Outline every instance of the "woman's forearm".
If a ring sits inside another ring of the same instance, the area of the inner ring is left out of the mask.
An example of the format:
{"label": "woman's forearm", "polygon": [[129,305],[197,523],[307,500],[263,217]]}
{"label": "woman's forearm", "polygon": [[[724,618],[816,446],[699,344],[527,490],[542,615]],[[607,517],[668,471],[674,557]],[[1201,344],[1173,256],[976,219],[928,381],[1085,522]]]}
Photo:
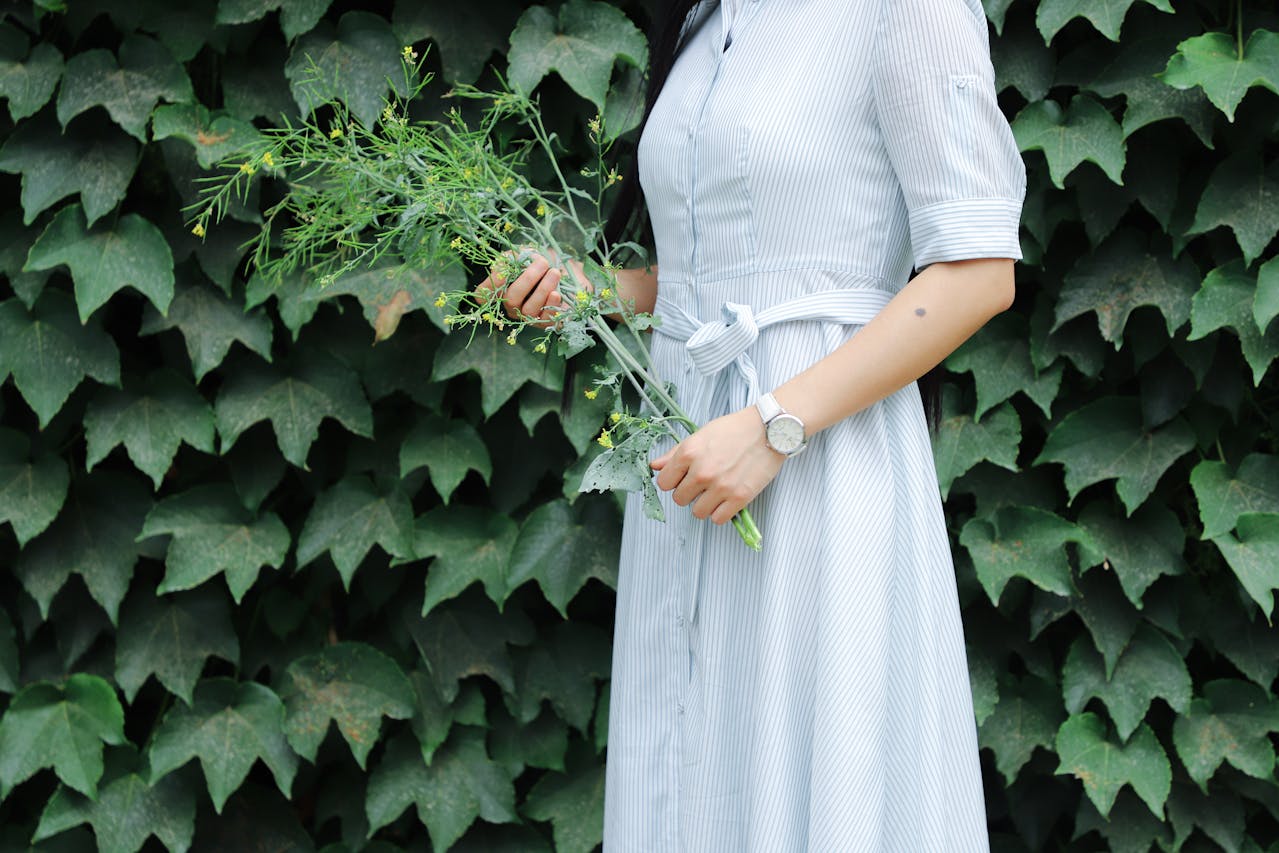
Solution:
{"label": "woman's forearm", "polygon": [[655,308],[657,292],[657,265],[646,268],[628,268],[619,270],[616,274],[620,299],[633,302],[635,313],[652,313]]}

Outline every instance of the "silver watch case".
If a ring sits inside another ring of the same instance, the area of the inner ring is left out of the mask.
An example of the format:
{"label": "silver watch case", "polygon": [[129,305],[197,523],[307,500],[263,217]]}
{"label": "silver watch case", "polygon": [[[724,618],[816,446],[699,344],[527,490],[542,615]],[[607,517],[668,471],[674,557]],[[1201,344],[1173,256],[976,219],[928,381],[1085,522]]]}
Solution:
{"label": "silver watch case", "polygon": [[807,438],[802,420],[784,410],[770,392],[761,396],[756,404],[758,410],[764,423],[766,444],[774,451],[788,457],[796,455],[807,446]]}

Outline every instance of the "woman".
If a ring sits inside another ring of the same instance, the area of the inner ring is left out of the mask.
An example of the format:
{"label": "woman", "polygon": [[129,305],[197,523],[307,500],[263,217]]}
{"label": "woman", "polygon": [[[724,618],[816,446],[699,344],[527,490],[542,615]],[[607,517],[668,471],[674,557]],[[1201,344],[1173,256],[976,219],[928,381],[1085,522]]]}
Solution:
{"label": "woman", "polygon": [[[639,175],[656,245],[655,271],[627,270],[619,278],[625,296],[663,319],[651,346],[659,374],[672,379],[703,428],[652,460],[668,522],[647,520],[635,495],[627,505],[618,585],[603,845],[607,851],[838,851],[987,851],[988,845],[975,726],[955,582],[918,379],[1012,300],[1025,168],[996,101],[986,22],[978,0],[688,0],[672,3],[657,24],[649,104],[638,150]],[[506,309],[547,320],[560,304],[557,274],[540,258],[506,288]],[[765,539],[762,553],[749,552],[727,521],[748,502]]]}

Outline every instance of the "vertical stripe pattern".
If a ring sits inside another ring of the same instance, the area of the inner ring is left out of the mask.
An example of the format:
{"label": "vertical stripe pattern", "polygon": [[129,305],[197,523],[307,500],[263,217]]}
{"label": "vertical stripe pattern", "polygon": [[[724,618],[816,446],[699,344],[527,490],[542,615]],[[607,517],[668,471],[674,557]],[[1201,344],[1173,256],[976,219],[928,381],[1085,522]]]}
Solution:
{"label": "vertical stripe pattern", "polygon": [[[988,845],[976,733],[954,574],[930,445],[917,387],[913,383],[813,437],[750,506],[765,538],[762,553],[749,552],[730,527],[697,520],[662,493],[667,523],[648,520],[636,495],[627,504],[618,590],[605,795],[605,853],[787,853],[791,851],[987,853]],[[662,327],[651,343],[657,368],[703,421],[739,409],[849,340],[904,285],[912,267],[971,257],[1020,257],[1017,230],[1025,188],[1025,170],[995,96],[985,19],[979,0],[730,0],[703,0],[689,18],[686,41],[640,140],[640,175],[654,229]]]}

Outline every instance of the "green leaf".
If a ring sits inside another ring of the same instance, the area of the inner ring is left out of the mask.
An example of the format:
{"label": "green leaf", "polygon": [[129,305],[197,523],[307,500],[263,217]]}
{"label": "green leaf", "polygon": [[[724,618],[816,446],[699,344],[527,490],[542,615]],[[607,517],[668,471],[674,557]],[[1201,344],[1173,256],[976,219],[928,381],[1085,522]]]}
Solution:
{"label": "green leaf", "polygon": [[149,476],[158,491],[182,441],[205,453],[214,453],[214,421],[211,407],[190,383],[167,367],[150,373],[144,382],[127,381],[123,390],[102,387],[88,404],[84,420],[87,443],[86,469],[91,469],[117,445],[123,444],[135,466]]}
{"label": "green leaf", "polygon": [[524,802],[524,812],[533,819],[552,822],[556,852],[562,853],[590,853],[602,842],[604,819],[604,790],[605,772],[603,764],[591,766],[572,774],[550,773],[543,776],[530,790]]}
{"label": "green leaf", "polygon": [[282,729],[285,713],[283,704],[277,695],[264,685],[254,682],[237,682],[229,678],[204,679],[196,686],[193,705],[172,704],[154,729],[146,751],[152,772],[148,782],[153,785],[167,774],[194,758],[199,759],[215,810],[220,815],[228,798],[245,780],[253,763],[260,758],[270,770],[281,793],[289,797],[299,758],[290,748]]}
{"label": "green leaf", "polygon": [[30,225],[39,214],[66,196],[78,193],[90,225],[112,210],[123,199],[138,164],[140,148],[137,142],[110,125],[102,132],[92,132],[78,127],[66,132],[60,130],[51,116],[41,115],[24,122],[7,137],[0,151],[0,170],[22,175],[21,203],[24,224]]}
{"label": "green leaf", "polygon": [[1057,64],[1056,52],[1050,47],[1046,47],[1040,37],[1030,27],[1018,26],[991,40],[990,49],[992,62],[996,73],[995,88],[998,93],[1010,87],[1015,89],[1029,102],[1043,100],[1052,86]]}
{"label": "green leaf", "polygon": [[507,571],[510,554],[518,532],[518,526],[509,516],[483,508],[456,506],[438,507],[417,518],[415,524],[413,553],[418,560],[434,557],[427,574],[422,612],[424,616],[439,603],[457,596],[474,582],[481,582],[489,598],[501,609],[509,593]]}
{"label": "green leaf", "polygon": [[[1140,615],[1120,592],[1113,575],[1102,570],[1082,574],[1075,579],[1075,588],[1068,603],[1085,625],[1104,661],[1106,678],[1112,676],[1120,656],[1128,646],[1140,623]],[[1081,552],[1089,551],[1087,542],[1081,544]]]}
{"label": "green leaf", "polygon": [[1180,417],[1151,432],[1143,428],[1139,402],[1136,398],[1108,396],[1090,402],[1067,414],[1050,432],[1041,452],[1033,464],[1059,461],[1065,468],[1065,485],[1071,502],[1084,487],[1117,477],[1117,491],[1130,516],[1146,500],[1165,471],[1178,459],[1195,447],[1194,434],[1189,425]]}
{"label": "green leaf", "polygon": [[481,731],[471,727],[457,727],[448,741],[427,766],[412,739],[403,734],[390,742],[382,759],[370,774],[365,804],[370,834],[393,821],[410,805],[415,806],[419,820],[427,827],[433,850],[448,850],[477,818],[493,823],[511,823],[519,821],[515,809],[515,791],[511,780],[500,767],[488,758]]}
{"label": "green leaf", "polygon": [[1109,813],[1119,789],[1126,784],[1130,785],[1157,817],[1162,817],[1171,782],[1171,767],[1163,748],[1148,725],[1142,723],[1126,743],[1118,743],[1108,739],[1102,719],[1090,712],[1070,716],[1057,733],[1056,746],[1060,761],[1056,773],[1070,773],[1082,781],[1089,798],[1103,816]]}
{"label": "green leaf", "polygon": [[485,4],[483,14],[475,14],[473,9],[461,4],[445,3],[422,3],[411,0],[396,0],[392,22],[392,26],[402,44],[411,45],[428,38],[434,41],[440,55],[444,78],[450,82],[473,83],[479,78],[491,56],[496,52],[503,53],[521,8],[514,0],[491,0]]}
{"label": "green leaf", "polygon": [[146,36],[134,34],[126,38],[119,50],[119,61],[107,49],[97,48],[76,54],[67,60],[57,101],[57,117],[64,129],[73,117],[95,106],[103,106],[114,121],[128,133],[143,143],[147,142],[146,125],[157,102],[162,99],[171,103],[185,103],[194,100],[191,83],[185,71],[165,46]]}
{"label": "green leaf", "polygon": [[1205,460],[1198,463],[1191,473],[1190,480],[1199,508],[1199,516],[1203,526],[1202,539],[1211,539],[1227,533],[1234,529],[1241,514],[1252,512],[1279,513],[1279,456],[1253,453],[1245,457],[1233,474],[1225,462]]}
{"label": "green leaf", "polygon": [[[190,850],[195,830],[196,798],[184,779],[175,775],[161,780],[152,788],[136,770],[112,773],[109,765],[95,800],[60,786],[47,801],[41,813],[32,842],[38,843],[85,823],[93,828],[96,849],[108,853],[133,853],[143,848],[149,836],[153,836],[172,852]],[[119,752],[134,752],[131,746]],[[48,846],[39,843],[36,850]]]}
{"label": "green leaf", "polygon": [[297,564],[300,569],[328,551],[347,589],[356,568],[376,543],[391,557],[406,559],[413,556],[414,515],[408,495],[397,485],[388,490],[380,489],[365,475],[349,475],[318,496],[299,535],[297,553]]}
{"label": "green leaf", "polygon": [[219,0],[216,19],[217,24],[239,24],[260,20],[273,11],[279,9],[281,29],[287,41],[291,41],[299,35],[312,29],[321,19],[331,4],[331,0]]}
{"label": "green leaf", "polygon": [[72,391],[86,376],[107,384],[119,384],[119,354],[111,337],[96,322],[83,328],[77,320],[71,299],[60,290],[43,294],[32,311],[28,312],[17,298],[0,302],[0,378],[11,373],[16,386],[36,414],[41,428],[59,411]]}
{"label": "green leaf", "polygon": [[612,504],[606,500],[580,501],[573,505],[558,500],[539,506],[525,519],[511,555],[508,582],[511,590],[530,580],[537,581],[546,599],[566,618],[568,604],[589,579],[595,578],[610,588],[616,588],[617,556],[620,545],[618,526]]}
{"label": "green leaf", "polygon": [[1185,537],[1181,522],[1171,510],[1154,502],[1145,503],[1127,518],[1115,514],[1106,501],[1096,501],[1087,505],[1079,515],[1078,524],[1089,533],[1092,542],[1081,545],[1081,563],[1113,571],[1133,607],[1141,608],[1143,595],[1153,582],[1163,575],[1181,575],[1187,570],[1182,554]]}
{"label": "green leaf", "polygon": [[0,722],[0,799],[6,798],[14,787],[44,768],[52,768],[64,785],[96,799],[98,782],[103,772],[103,744],[119,745],[125,743],[123,710],[111,685],[99,676],[74,672],[59,684],[43,681],[28,685],[13,697]]}
{"label": "green leaf", "polygon": [[468,344],[466,333],[457,332],[446,336],[437,354],[431,377],[433,381],[442,381],[469,371],[476,373],[481,379],[481,404],[485,417],[491,417],[525,382],[535,382],[543,387],[558,391],[562,384],[564,360],[556,357],[538,355],[526,346],[508,346],[503,339],[495,335],[478,335]]}
{"label": "green leaf", "polygon": [[147,515],[139,537],[172,535],[165,557],[166,573],[157,590],[161,593],[195,588],[217,574],[225,574],[227,584],[237,605],[256,581],[262,566],[282,567],[290,542],[290,535],[283,523],[273,512],[255,516],[244,509],[228,483],[208,483],[167,498],[155,505]]}
{"label": "green leaf", "polygon": [[1185,232],[1187,236],[1205,233],[1220,226],[1230,226],[1242,251],[1245,266],[1250,266],[1265,250],[1279,230],[1279,159],[1266,167],[1258,156],[1242,153],[1222,161],[1213,172],[1200,198],[1192,224]]}
{"label": "green leaf", "polygon": [[364,316],[374,331],[374,343],[384,341],[394,333],[402,315],[419,310],[425,312],[439,329],[445,330],[443,319],[448,310],[435,305],[436,298],[443,292],[466,289],[466,273],[459,264],[450,262],[426,267],[402,264],[385,264],[344,275],[314,293],[314,297],[319,300],[345,295],[356,296],[363,310]]}
{"label": "green leaf", "polygon": [[955,479],[984,460],[1011,471],[1017,471],[1016,459],[1021,437],[1020,421],[1015,410],[1008,404],[1001,405],[982,421],[975,420],[971,414],[957,412],[956,394],[944,394],[942,418],[934,435],[933,448],[942,496],[946,498]]}
{"label": "green leaf", "polygon": [[564,435],[579,455],[585,454],[599,434],[613,405],[612,393],[604,393],[593,399],[584,396],[585,391],[595,387],[594,382],[597,377],[596,368],[608,364],[614,369],[611,358],[603,347],[596,347],[590,352],[575,357],[576,368],[570,393],[570,404],[565,412],[563,405],[563,392],[561,388],[552,389],[531,385],[521,389],[519,403],[519,416],[531,438],[539,422],[549,414],[554,413]]}
{"label": "green leaf", "polygon": [[23,227],[18,209],[12,206],[0,215],[0,274],[7,278],[13,292],[29,310],[34,305],[46,284],[50,274],[46,271],[36,272],[24,272],[22,268],[25,263],[28,251],[38,234],[38,229]]}
{"label": "green leaf", "polygon": [[469,599],[459,599],[434,608],[424,618],[416,613],[406,614],[407,625],[415,643],[427,664],[439,692],[445,702],[453,702],[458,694],[460,680],[473,675],[487,675],[507,693],[515,693],[514,674],[508,644],[525,645],[533,639],[533,625],[516,609],[500,615],[492,606]]}
{"label": "green leaf", "polygon": [[47,270],[65,263],[70,269],[75,285],[75,296],[82,324],[115,293],[125,286],[131,286],[145,295],[161,314],[165,313],[173,296],[173,258],[167,242],[158,228],[138,214],[126,214],[108,226],[99,224],[86,229],[85,212],[79,204],[72,204],[60,210],[32,246],[24,270]]}
{"label": "green leaf", "polygon": [[1221,789],[1205,794],[1190,784],[1179,781],[1173,785],[1168,804],[1169,817],[1175,831],[1174,849],[1179,849],[1197,828],[1227,851],[1237,851],[1242,849],[1245,838],[1245,818],[1243,802],[1237,792]]}
{"label": "green leaf", "polygon": [[399,461],[400,476],[404,477],[410,472],[424,466],[428,468],[433,486],[446,504],[457,487],[471,470],[478,472],[487,485],[492,477],[492,464],[487,449],[479,435],[469,423],[460,419],[447,420],[432,415],[418,422],[408,434],[400,448]]}
{"label": "green leaf", "polygon": [[195,686],[208,659],[215,656],[237,666],[240,659],[240,645],[225,594],[209,585],[187,592],[161,595],[147,588],[137,589],[124,602],[116,641],[114,678],[131,704],[148,677],[152,675],[171,693],[191,706]]}
{"label": "green leaf", "polygon": [[1032,507],[1009,506],[999,508],[988,518],[974,517],[965,524],[958,539],[972,557],[978,580],[993,604],[997,605],[1004,588],[1012,577],[1023,577],[1039,588],[1065,596],[1071,595],[1072,587],[1070,568],[1064,545],[1071,541],[1078,543],[1087,541],[1087,534],[1074,524],[1052,513]]}
{"label": "green leaf", "polygon": [[282,368],[254,364],[230,372],[215,401],[215,416],[224,454],[247,428],[263,420],[270,420],[283,456],[294,466],[307,470],[306,456],[318,433],[320,422],[326,417],[334,418],[350,431],[358,435],[373,437],[372,413],[356,374],[338,359],[320,349],[294,349],[292,362]]}
{"label": "green leaf", "polygon": [[508,706],[517,719],[527,724],[539,715],[542,699],[549,700],[556,713],[585,736],[595,706],[596,680],[608,677],[611,660],[609,636],[596,626],[573,622],[562,622],[554,625],[550,637],[535,644],[521,654],[517,671],[515,700],[508,700]]}
{"label": "green leaf", "polygon": [[28,41],[16,31],[6,27],[0,50],[0,97],[7,99],[10,117],[14,123],[34,114],[49,101],[63,72],[64,65],[62,53],[51,42],[39,41],[27,52]]}
{"label": "green leaf", "polygon": [[1197,340],[1218,329],[1229,327],[1235,332],[1245,359],[1251,368],[1254,384],[1259,386],[1272,361],[1279,356],[1279,326],[1262,335],[1251,315],[1250,305],[1256,286],[1237,259],[1208,273],[1199,292],[1195,294],[1192,306],[1190,340]]}
{"label": "green leaf", "polygon": [[558,19],[545,6],[534,6],[524,10],[510,38],[508,81],[514,87],[529,94],[551,71],[556,71],[575,92],[603,110],[614,63],[617,59],[642,70],[647,64],[647,41],[642,33],[619,8],[598,0],[568,0],[559,10]]}
{"label": "green leaf", "polygon": [[0,607],[0,691],[11,694],[17,692],[20,682],[20,662],[15,630],[12,620],[4,609]]}
{"label": "green leaf", "polygon": [[997,767],[1008,786],[1016,781],[1020,771],[1031,758],[1036,746],[1052,751],[1058,729],[1065,717],[1060,692],[1056,684],[1032,675],[1020,678],[1004,672],[999,677],[999,698],[994,710],[978,727],[980,746],[992,749]]}
{"label": "green leaf", "polygon": [[1056,305],[1053,332],[1070,320],[1090,311],[1095,312],[1101,336],[1119,350],[1124,340],[1123,332],[1133,311],[1142,306],[1154,306],[1161,312],[1170,337],[1190,319],[1192,300],[1199,283],[1197,266],[1186,255],[1175,261],[1164,251],[1151,251],[1143,237],[1133,230],[1125,229],[1106,241],[1094,252],[1083,257],[1066,275]]}
{"label": "green leaf", "polygon": [[398,97],[406,94],[400,53],[401,47],[386,20],[370,12],[352,11],[343,14],[336,28],[323,21],[295,42],[284,69],[293,97],[302,113],[306,114],[331,101],[341,100],[366,128],[374,128],[389,89]]}
{"label": "green leaf", "polygon": [[202,168],[209,169],[225,158],[254,144],[262,136],[249,121],[231,116],[220,111],[211,113],[205,106],[196,103],[161,106],[155,110],[152,120],[152,137],[156,140],[174,137],[184,140],[192,146],[198,163]]}
{"label": "green leaf", "polygon": [[1226,534],[1212,537],[1211,541],[1216,545],[1239,581],[1269,621],[1274,604],[1273,590],[1279,586],[1279,512],[1246,512],[1238,516],[1236,527],[1237,537]]}
{"label": "green leaf", "polygon": [[395,661],[374,647],[359,642],[341,642],[325,647],[322,651],[293,660],[284,672],[279,693],[286,706],[285,735],[295,752],[313,763],[332,720],[347,743],[361,769],[367,769],[368,754],[376,743],[383,715],[392,719],[409,719],[414,715],[415,701],[413,685]]}
{"label": "green leaf", "polygon": [[512,778],[517,778],[528,768],[533,767],[561,771],[565,771],[565,757],[568,751],[569,726],[553,712],[545,709],[532,722],[525,724],[510,715],[503,706],[494,707],[493,719],[489,723],[488,747],[493,760],[501,765]]}
{"label": "green leaf", "polygon": [[1023,108],[1014,119],[1011,126],[1021,152],[1040,150],[1044,152],[1053,184],[1059,189],[1064,188],[1064,178],[1086,160],[1100,166],[1113,183],[1122,185],[1122,173],[1126,155],[1126,144],[1120,127],[1105,108],[1089,95],[1077,93],[1065,111],[1053,100],[1038,101]]}
{"label": "green leaf", "polygon": [[1259,331],[1265,333],[1276,316],[1279,316],[1279,256],[1264,263],[1258,270],[1257,286],[1253,303],[1253,315]]}
{"label": "green leaf", "polygon": [[[1102,848],[1115,853],[1148,853],[1152,844],[1158,845],[1157,850],[1176,850],[1172,845],[1172,832],[1162,815],[1157,818],[1131,789],[1123,788],[1119,792],[1108,815],[1102,816],[1091,799],[1086,797],[1078,798],[1073,837],[1078,838],[1091,831],[1099,832],[1109,846]],[[1187,851],[1192,848],[1182,848]]]}
{"label": "green leaf", "polygon": [[65,501],[70,478],[65,461],[50,453],[40,453],[33,458],[30,454],[30,442],[24,434],[0,426],[0,524],[7,522],[11,525],[19,545],[23,546],[52,523]]}
{"label": "green leaf", "polygon": [[1139,627],[1108,679],[1102,657],[1084,637],[1076,637],[1063,663],[1061,689],[1067,712],[1078,714],[1092,697],[1098,698],[1105,704],[1121,739],[1126,740],[1143,720],[1154,697],[1163,698],[1178,713],[1184,712],[1191,700],[1192,688],[1191,678],[1183,658],[1163,634],[1146,623]]}
{"label": "green leaf", "polygon": [[[1050,41],[1068,22],[1077,17],[1086,18],[1102,34],[1111,41],[1118,42],[1124,18],[1135,0],[1042,0],[1037,8],[1036,23],[1046,43]],[[1144,0],[1150,5],[1166,13],[1173,13],[1169,0]]]}
{"label": "green leaf", "polygon": [[423,760],[430,764],[436,750],[444,743],[454,723],[469,725],[487,726],[485,700],[478,687],[473,684],[465,685],[451,703],[444,699],[428,671],[420,667],[408,674],[415,691],[414,715],[411,721],[411,727],[419,743]]}
{"label": "green leaf", "polygon": [[1219,32],[1211,32],[1182,41],[1161,76],[1165,83],[1180,90],[1200,86],[1213,103],[1233,122],[1235,110],[1247,91],[1254,86],[1263,86],[1279,94],[1279,34],[1257,28],[1251,33],[1240,54],[1233,36]]}
{"label": "green leaf", "polygon": [[145,312],[139,335],[150,335],[177,328],[183,336],[197,382],[223,362],[232,344],[238,341],[267,360],[271,361],[272,326],[269,317],[261,310],[245,311],[232,299],[203,283],[189,281],[179,286],[165,316],[151,307]]}
{"label": "green leaf", "polygon": [[73,572],[80,574],[93,598],[105,609],[113,624],[117,623],[117,610],[128,588],[140,549],[135,539],[151,506],[150,492],[143,481],[116,473],[97,472],[79,477],[57,519],[21,552],[14,567],[15,574],[38,604],[42,619],[47,621],[51,602]]}
{"label": "green leaf", "polygon": [[1062,376],[1062,365],[1055,365],[1042,372],[1034,368],[1030,356],[1028,327],[1023,316],[1005,311],[991,320],[946,359],[946,369],[956,372],[972,372],[976,386],[977,406],[972,417],[979,420],[989,411],[1019,391],[1023,392],[1049,417],[1052,403],[1056,399]]}
{"label": "green leaf", "polygon": [[1208,781],[1224,760],[1254,778],[1273,781],[1276,755],[1268,733],[1279,731],[1279,706],[1268,691],[1248,682],[1230,679],[1217,679],[1203,683],[1201,696],[1192,701],[1188,710],[1174,719],[1172,733],[1173,743],[1190,776],[1206,794]]}

